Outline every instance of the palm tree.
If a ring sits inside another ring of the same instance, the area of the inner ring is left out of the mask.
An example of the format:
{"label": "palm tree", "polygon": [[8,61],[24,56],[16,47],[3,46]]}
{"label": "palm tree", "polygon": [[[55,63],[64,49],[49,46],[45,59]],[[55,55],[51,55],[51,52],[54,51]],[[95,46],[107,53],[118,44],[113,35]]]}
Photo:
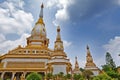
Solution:
{"label": "palm tree", "polygon": [[89,70],[84,70],[82,74],[83,74],[83,75],[87,80],[91,80],[90,79],[93,74],[93,72]]}

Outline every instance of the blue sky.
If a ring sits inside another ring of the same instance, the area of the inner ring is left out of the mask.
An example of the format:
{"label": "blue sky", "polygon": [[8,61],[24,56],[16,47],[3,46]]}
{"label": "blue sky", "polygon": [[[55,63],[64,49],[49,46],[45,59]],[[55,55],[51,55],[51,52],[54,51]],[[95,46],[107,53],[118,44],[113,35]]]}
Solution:
{"label": "blue sky", "polygon": [[19,45],[21,45],[25,46],[26,44],[26,39],[30,34],[33,27],[39,16],[41,2],[42,3],[43,1],[44,5],[44,21],[46,25],[47,35],[50,40],[50,44],[49,46],[52,50],[54,47],[54,43],[56,36],[56,29],[58,25],[61,27],[61,32],[62,40],[64,41],[65,51],[73,64],[74,64],[74,57],[78,55],[78,59],[80,67],[84,67],[86,56],[86,45],[89,45],[91,53],[95,62],[98,67],[101,67],[101,65],[105,64],[105,54],[107,51],[110,52],[113,57],[115,62],[119,67],[120,63],[119,62],[120,58],[118,55],[120,52],[120,0],[0,0],[0,17],[1,15],[0,22],[0,53],[3,54],[7,52],[9,50],[13,49]]}

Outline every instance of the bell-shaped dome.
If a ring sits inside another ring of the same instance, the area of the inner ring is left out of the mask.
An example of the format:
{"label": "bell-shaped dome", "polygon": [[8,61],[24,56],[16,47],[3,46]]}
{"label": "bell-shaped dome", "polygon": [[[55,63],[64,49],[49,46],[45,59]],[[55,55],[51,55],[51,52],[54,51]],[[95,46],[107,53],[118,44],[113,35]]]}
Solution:
{"label": "bell-shaped dome", "polygon": [[43,19],[43,7],[44,7],[42,3],[41,8],[41,9],[38,21],[36,23],[31,33],[31,34],[33,37],[46,38],[46,32],[45,25]]}
{"label": "bell-shaped dome", "polygon": [[38,23],[37,23],[34,27],[31,33],[32,36],[37,36],[41,38],[46,38],[46,30],[44,24]]}

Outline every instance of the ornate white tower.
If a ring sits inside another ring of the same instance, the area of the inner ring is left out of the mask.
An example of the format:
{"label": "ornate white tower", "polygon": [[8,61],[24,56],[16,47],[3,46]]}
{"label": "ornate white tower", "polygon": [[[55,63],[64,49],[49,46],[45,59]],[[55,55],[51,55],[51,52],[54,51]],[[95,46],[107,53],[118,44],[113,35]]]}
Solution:
{"label": "ornate white tower", "polygon": [[51,66],[52,66],[53,70],[52,71],[53,74],[57,74],[61,72],[65,73],[63,74],[71,73],[72,67],[71,69],[71,64],[69,60],[70,59],[67,59],[66,53],[64,51],[63,41],[61,39],[60,32],[60,28],[58,25],[57,29],[57,33],[56,40],[54,46],[54,51],[51,55],[51,59],[48,65]]}
{"label": "ornate white tower", "polygon": [[57,33],[56,40],[54,46],[54,52],[56,53],[52,54],[53,57],[57,57],[66,58],[67,57],[65,52],[64,51],[63,41],[61,40],[60,31],[60,27],[58,25],[57,29]]}
{"label": "ornate white tower", "polygon": [[46,30],[45,25],[43,19],[43,9],[44,7],[42,3],[41,8],[41,9],[40,13],[39,18],[34,27],[32,30],[31,35],[28,39],[27,37],[27,45],[31,46],[29,45],[35,45],[44,46],[48,47],[49,41],[49,39],[45,37],[48,36],[46,34]]}

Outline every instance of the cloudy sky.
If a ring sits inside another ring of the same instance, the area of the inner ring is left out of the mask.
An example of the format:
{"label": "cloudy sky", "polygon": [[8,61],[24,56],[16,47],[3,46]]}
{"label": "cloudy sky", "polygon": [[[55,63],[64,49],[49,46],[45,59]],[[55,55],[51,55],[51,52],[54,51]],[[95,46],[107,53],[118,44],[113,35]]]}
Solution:
{"label": "cloudy sky", "polygon": [[43,1],[44,5],[44,21],[46,25],[47,35],[47,36],[50,40],[49,48],[53,49],[54,47],[54,43],[56,35],[56,29],[58,25],[61,27],[61,33],[62,39],[64,42],[65,51],[73,64],[74,64],[74,57],[78,55],[78,59],[80,67],[84,67],[86,58],[86,45],[90,45],[90,50],[93,57],[94,61],[98,67],[101,67],[101,65],[105,64],[105,53],[109,51],[114,59],[114,60],[118,67],[120,65],[120,61],[119,63],[120,57],[117,55],[120,54],[120,0],[0,0],[0,53],[1,55],[7,53],[8,51],[13,49],[19,45],[25,46],[26,44],[26,39],[30,34],[33,27],[39,16],[41,2],[42,3]]}

